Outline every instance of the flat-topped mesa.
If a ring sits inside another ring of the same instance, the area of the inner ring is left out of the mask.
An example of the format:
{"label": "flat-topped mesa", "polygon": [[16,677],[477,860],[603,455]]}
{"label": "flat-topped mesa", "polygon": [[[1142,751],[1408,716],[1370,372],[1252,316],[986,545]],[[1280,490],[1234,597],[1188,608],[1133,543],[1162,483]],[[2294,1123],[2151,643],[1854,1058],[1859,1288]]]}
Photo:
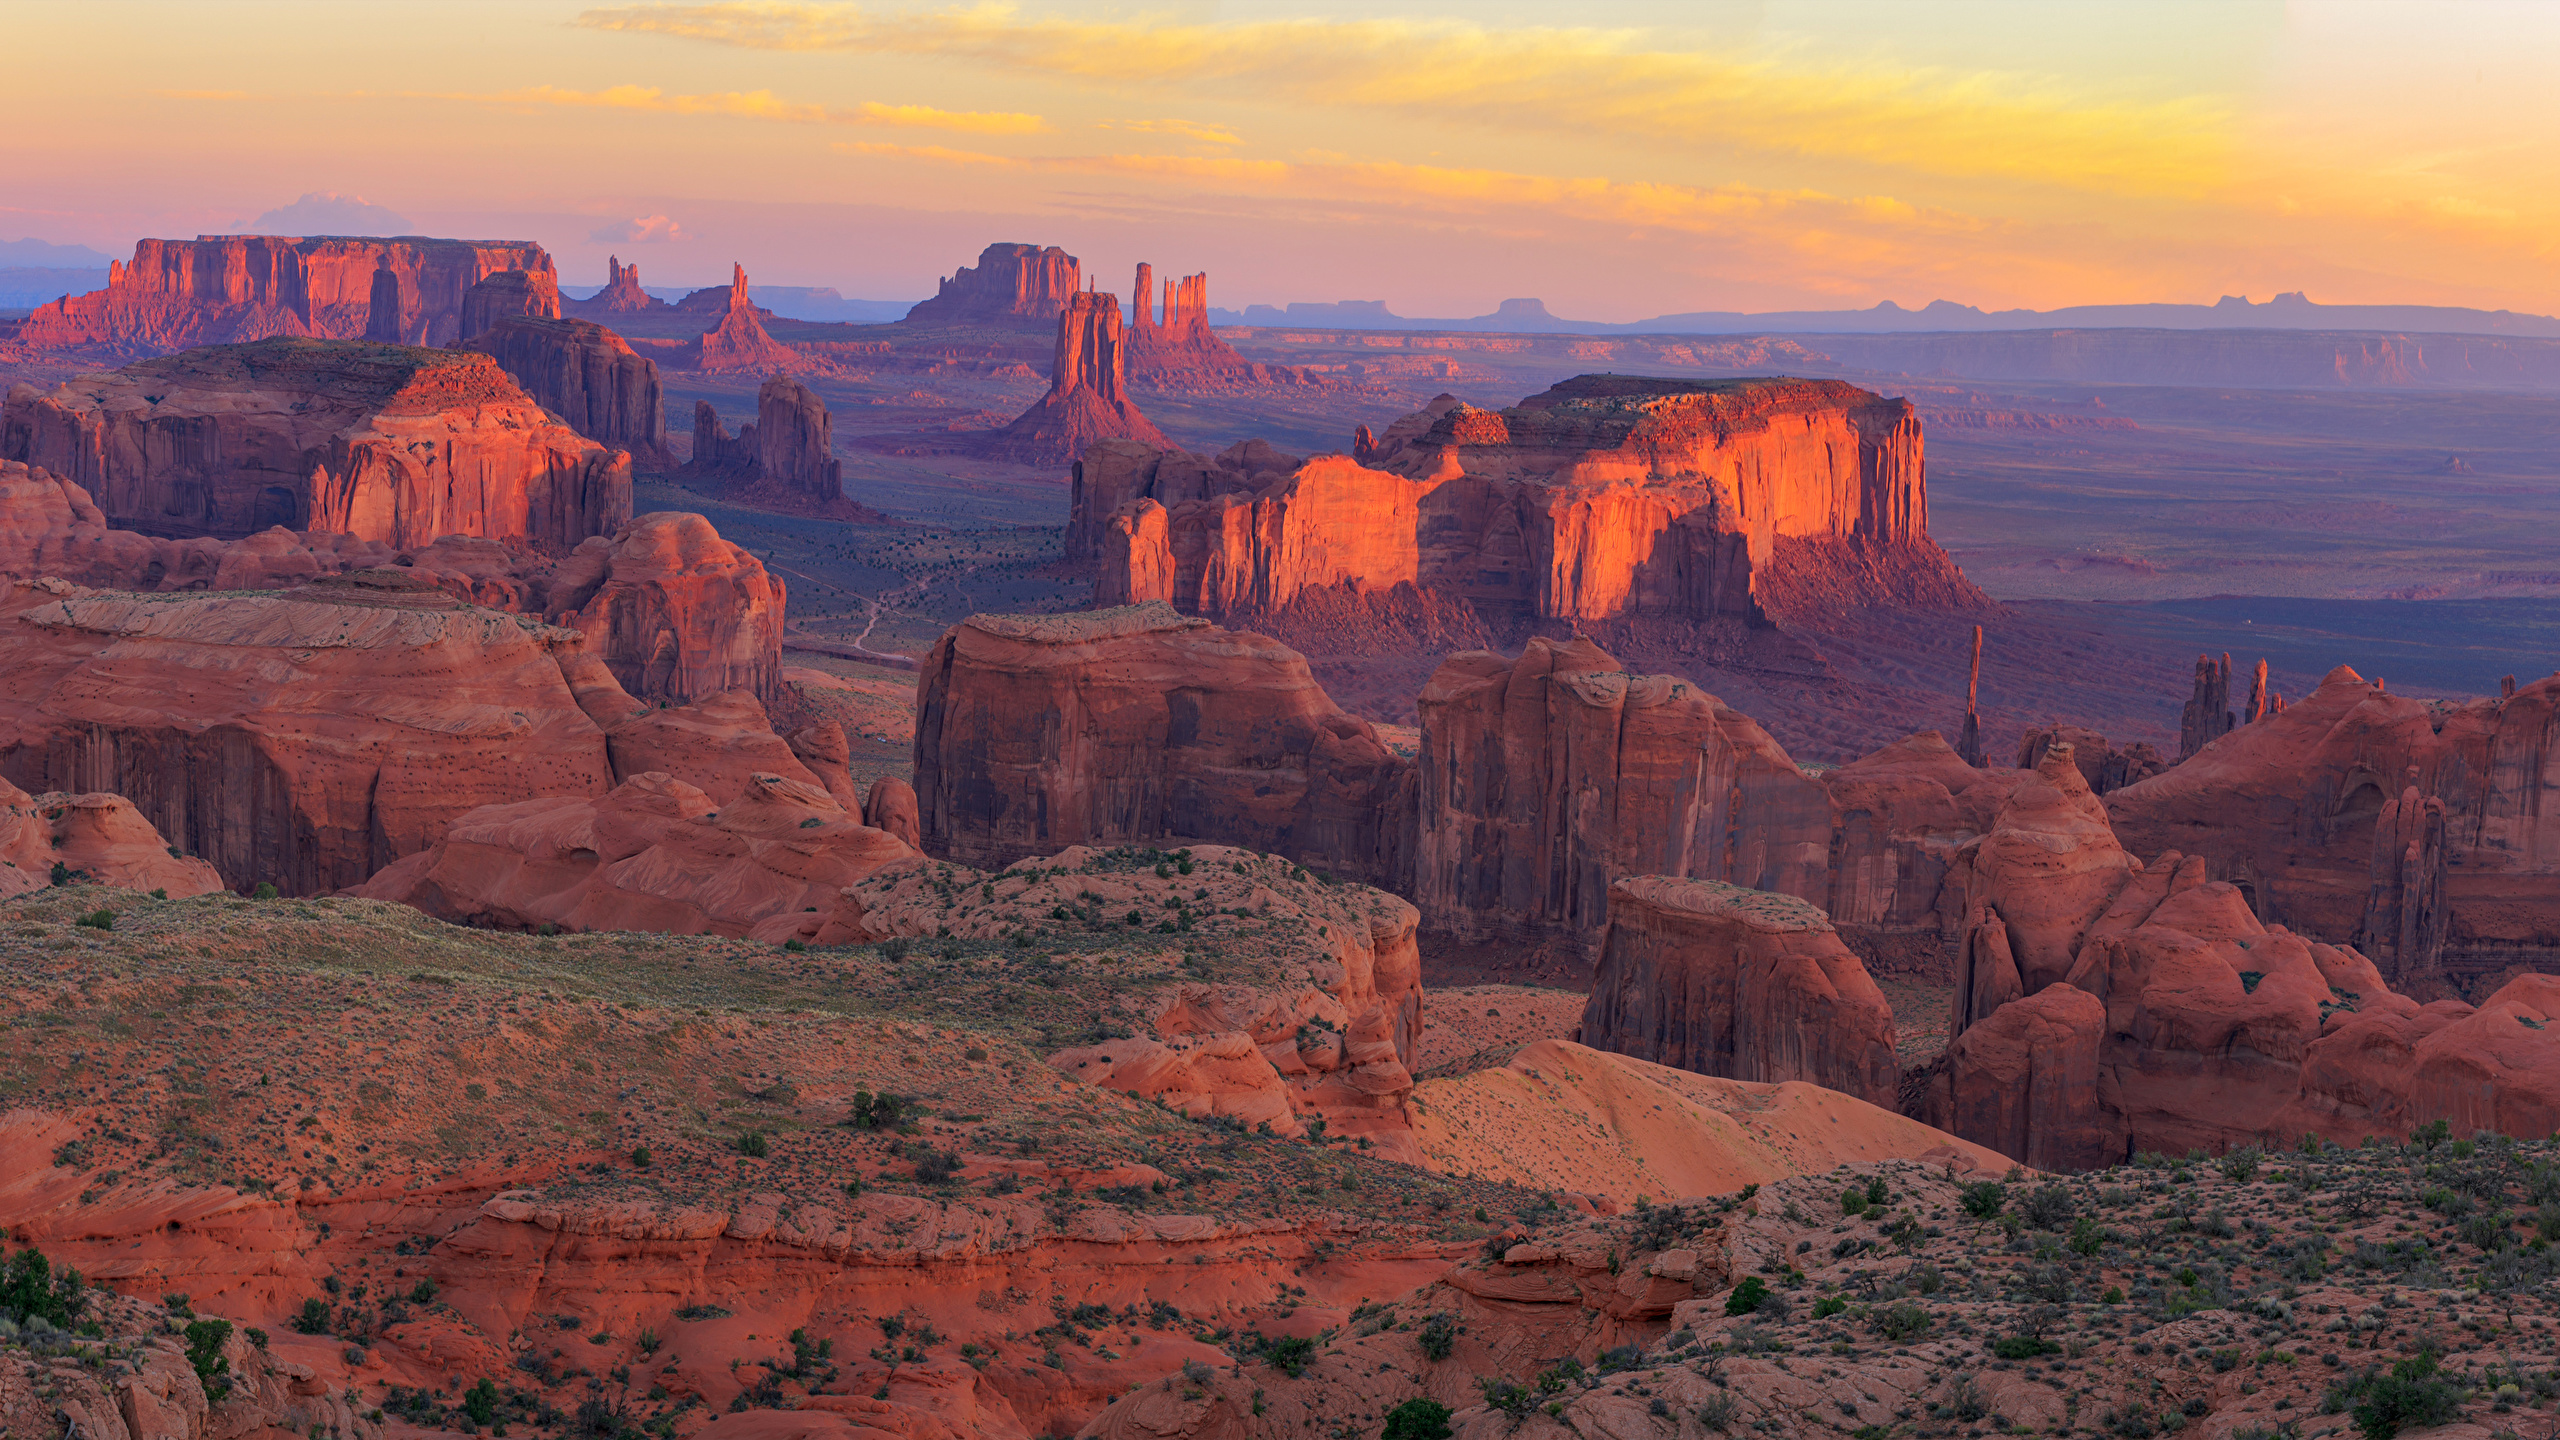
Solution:
{"label": "flat-topped mesa", "polygon": [[1140,412],[1126,393],[1124,336],[1116,296],[1098,292],[1078,292],[1058,315],[1059,332],[1049,391],[1006,428],[985,438],[987,453],[1033,465],[1071,465],[1096,441],[1122,438],[1159,449],[1172,449],[1171,442]]}
{"label": "flat-topped mesa", "polygon": [[609,282],[596,294],[583,300],[563,299],[563,312],[572,316],[608,322],[617,316],[670,309],[667,303],[647,293],[641,286],[636,262],[628,266],[621,265],[617,257],[608,257]]}
{"label": "flat-topped mesa", "polygon": [[[1103,592],[1167,600],[1187,612],[1215,616],[1279,611],[1308,588],[1344,585],[1383,591],[1405,583],[1472,606],[1489,619],[1731,618],[1757,624],[1797,609],[1854,602],[1969,607],[1988,603],[1928,536],[1921,432],[1911,406],[1830,380],[1683,381],[1600,375],[1578,377],[1498,414],[1451,402],[1424,422],[1409,416],[1371,443],[1376,469],[1344,456],[1319,456],[1270,486],[1202,494],[1115,493],[1116,513],[1071,515],[1070,534],[1124,532],[1098,583]],[[1153,590],[1130,577],[1165,577]]]}
{"label": "flat-topped mesa", "polygon": [[550,416],[489,355],[351,341],[277,339],[193,350],[78,378],[45,395],[20,385],[0,408],[0,456],[43,467],[85,488],[113,524],[165,535],[243,536],[273,527],[337,533],[409,547],[454,534],[568,545],[615,529],[630,518],[630,456],[586,438]]}
{"label": "flat-topped mesa", "polygon": [[726,305],[716,325],[701,336],[694,353],[695,368],[706,371],[789,371],[806,364],[800,353],[772,339],[762,326],[758,311],[749,298],[749,282],[742,266],[733,264],[733,276]]}
{"label": "flat-topped mesa", "polygon": [[1397,885],[1411,863],[1413,766],[1385,748],[1368,722],[1343,714],[1314,680],[1302,656],[1265,636],[1224,631],[1158,604],[1052,616],[975,616],[943,635],[921,668],[913,782],[925,850],[970,864],[999,866],[1069,844],[1236,844],[1290,857],[1309,868],[1385,886]]}
{"label": "flat-topped mesa", "polygon": [[204,236],[192,241],[141,239],[131,262],[111,265],[108,288],[41,306],[18,330],[19,343],[40,349],[99,347],[139,355],[280,336],[356,339],[371,335],[412,344],[447,345],[464,336],[462,303],[469,288],[490,274],[513,270],[553,276],[553,260],[536,242],[348,237]]}
{"label": "flat-topped mesa", "polygon": [[1014,328],[1035,328],[1055,319],[1081,290],[1080,261],[1059,248],[1019,243],[996,243],[985,247],[974,266],[963,266],[939,284],[937,296],[915,305],[899,323],[921,326],[993,325]]}
{"label": "flat-topped mesa", "polygon": [[1891,1010],[1879,989],[1818,908],[1800,899],[1709,880],[1632,875],[1609,886],[1609,921],[1578,1037],[1583,1044],[1705,1074],[1752,1081],[1812,1083],[1886,1107],[1895,1105],[1898,1078]]}
{"label": "flat-topped mesa", "polygon": [[488,354],[541,405],[566,420],[580,435],[631,452],[635,465],[652,470],[671,468],[675,462],[667,442],[660,377],[655,361],[637,354],[616,332],[589,320],[524,315],[504,316],[456,348]]}
{"label": "flat-topped mesa", "polygon": [[1275,368],[1248,361],[1212,331],[1207,314],[1207,275],[1203,273],[1163,282],[1163,320],[1156,321],[1151,266],[1141,262],[1137,269],[1128,339],[1127,376],[1133,383],[1169,389],[1215,389],[1296,378],[1297,372],[1286,367]]}
{"label": "flat-topped mesa", "polygon": [[1758,724],[1676,676],[1633,676],[1589,641],[1555,642],[1539,637],[1514,661],[1483,650],[1454,656],[1443,663],[1419,698],[1421,729],[1419,848],[1413,894],[1428,923],[1477,940],[1534,941],[1556,934],[1595,937],[1609,919],[1611,886],[1628,874],[1719,880],[1823,903],[1828,897],[1834,807],[1824,785],[1804,774]]}
{"label": "flat-topped mesa", "polygon": [[465,341],[479,336],[503,320],[522,317],[556,320],[562,317],[561,301],[554,273],[509,270],[487,276],[467,289],[462,303],[459,335]]}

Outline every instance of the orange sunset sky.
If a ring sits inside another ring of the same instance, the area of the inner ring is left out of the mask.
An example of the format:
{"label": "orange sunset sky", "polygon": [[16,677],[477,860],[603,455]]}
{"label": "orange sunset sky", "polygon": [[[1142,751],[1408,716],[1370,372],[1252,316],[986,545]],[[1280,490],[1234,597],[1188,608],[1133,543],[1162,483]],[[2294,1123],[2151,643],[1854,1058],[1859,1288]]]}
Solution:
{"label": "orange sunset sky", "polygon": [[127,253],[135,237],[237,232],[310,191],[362,197],[428,234],[541,240],[574,285],[599,283],[608,251],[639,261],[653,286],[721,281],[736,258],[762,283],[833,285],[850,297],[915,298],[993,239],[1066,245],[1102,283],[1124,289],[1131,262],[1210,272],[1213,304],[1380,298],[1408,316],[1467,316],[1531,295],[1561,314],[1616,321],[1687,310],[1864,307],[1882,300],[2038,307],[2308,291],[2315,300],[2560,308],[2560,4],[2198,3],[1627,3],[1019,5],[42,3],[0,9],[13,65],[0,233]]}

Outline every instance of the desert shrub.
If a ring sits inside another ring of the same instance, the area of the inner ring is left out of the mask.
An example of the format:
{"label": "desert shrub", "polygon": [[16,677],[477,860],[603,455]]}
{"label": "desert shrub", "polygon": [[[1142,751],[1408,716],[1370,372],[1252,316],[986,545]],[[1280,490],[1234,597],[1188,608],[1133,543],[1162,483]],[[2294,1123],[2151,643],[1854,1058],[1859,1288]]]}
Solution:
{"label": "desert shrub", "polygon": [[103,907],[97,910],[80,914],[73,921],[76,926],[96,929],[102,931],[112,931],[117,918],[116,912]]}
{"label": "desert shrub", "polygon": [[492,1381],[484,1377],[463,1393],[462,1408],[475,1424],[486,1428],[494,1421],[499,1397],[498,1391]]}
{"label": "desert shrub", "polygon": [[866,1089],[856,1089],[849,1121],[855,1128],[870,1131],[895,1128],[901,1121],[907,1103],[900,1096],[884,1091],[876,1095]]}
{"label": "desert shrub", "polygon": [[197,1319],[184,1328],[187,1356],[209,1398],[219,1400],[229,1393],[228,1364],[221,1351],[233,1331],[230,1322],[219,1319]]}
{"label": "desert shrub", "polygon": [[1727,1432],[1733,1428],[1739,1407],[1729,1394],[1719,1394],[1710,1397],[1698,1407],[1695,1415],[1703,1427],[1719,1432]]}
{"label": "desert shrub", "polygon": [[2069,1189],[2062,1184],[2049,1182],[2030,1192],[2024,1207],[2024,1219],[2036,1229],[2059,1230],[2072,1219],[2075,1209]]}
{"label": "desert shrub", "polygon": [[2245,1146],[2228,1152],[2220,1158],[2219,1167],[2224,1175],[2234,1182],[2246,1183],[2252,1180],[2258,1172],[2264,1154],[2257,1146]]}
{"label": "desert shrub", "polygon": [[1425,1358],[1433,1362],[1445,1361],[1452,1353],[1459,1330],[1454,1317],[1446,1312],[1436,1312],[1423,1323],[1418,1335],[1418,1341]]}
{"label": "desert shrub", "polygon": [[2396,1363],[2388,1374],[2368,1376],[2351,1388],[2356,1400],[2350,1416],[2368,1440],[2390,1440],[2403,1429],[2422,1429],[2446,1423],[2457,1417],[2461,1390],[2438,1373],[2438,1359],[2432,1349]]}
{"label": "desert shrub", "polygon": [[1769,1292],[1766,1284],[1758,1275],[1745,1278],[1728,1296],[1725,1306],[1725,1314],[1735,1316],[1748,1314],[1758,1309],[1768,1297]]}
{"label": "desert shrub", "polygon": [[915,1175],[919,1181],[936,1184],[945,1183],[955,1178],[964,1167],[965,1161],[957,1154],[928,1148],[916,1161]]}
{"label": "desert shrub", "polygon": [[269,882],[261,881],[252,890],[250,898],[254,900],[273,900],[278,898],[280,893],[275,885]]}
{"label": "desert shrub", "polygon": [[1980,1220],[1989,1220],[1997,1217],[2006,1205],[2006,1186],[1997,1181],[1982,1181],[1964,1186],[1961,1195],[1962,1207],[1966,1214]]}
{"label": "desert shrub", "polygon": [[1920,1338],[1928,1332],[1932,1323],[1929,1313],[1917,1304],[1908,1301],[1875,1309],[1869,1318],[1873,1328],[1890,1343],[1901,1344]]}
{"label": "desert shrub", "polygon": [[1403,1401],[1387,1413],[1380,1440],[1447,1440],[1453,1433],[1450,1423],[1452,1411],[1445,1405],[1424,1396]]}
{"label": "desert shrub", "polygon": [[751,1158],[764,1158],[770,1153],[770,1144],[766,1136],[760,1131],[748,1131],[737,1138],[736,1147],[739,1152]]}
{"label": "desert shrub", "polygon": [[1478,1385],[1485,1404],[1490,1408],[1510,1417],[1516,1422],[1525,1418],[1536,1408],[1538,1401],[1536,1392],[1518,1382],[1500,1377],[1479,1377]]}
{"label": "desert shrub", "polygon": [[1271,1341],[1265,1352],[1266,1362],[1295,1379],[1303,1375],[1315,1354],[1315,1342],[1311,1337],[1284,1337]]}
{"label": "desert shrub", "polygon": [[330,1333],[330,1312],[328,1304],[324,1299],[314,1296],[306,1299],[299,1312],[292,1320],[292,1327],[299,1333],[310,1335],[320,1335]]}

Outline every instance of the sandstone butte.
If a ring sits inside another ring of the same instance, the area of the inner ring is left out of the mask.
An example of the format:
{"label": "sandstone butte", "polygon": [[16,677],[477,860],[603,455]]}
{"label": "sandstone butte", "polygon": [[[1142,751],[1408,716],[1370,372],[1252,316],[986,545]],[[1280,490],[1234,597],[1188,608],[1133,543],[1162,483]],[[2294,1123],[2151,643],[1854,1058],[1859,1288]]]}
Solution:
{"label": "sandstone butte", "polygon": [[834,454],[833,421],[821,396],[790,375],[774,374],[759,387],[757,421],[743,424],[733,437],[709,401],[696,402],[689,473],[721,483],[723,499],[753,507],[865,524],[893,524],[889,517],[846,497],[842,488],[842,462]]}
{"label": "sandstone butte", "polygon": [[1884,1107],[1896,1103],[1898,1083],[1892,1013],[1881,992],[1817,907],[1792,897],[1708,880],[1633,876],[1609,887],[1609,917],[1580,1030],[1582,1043],[1706,1075],[1769,1082],[1807,1082]]}
{"label": "sandstone butte", "polygon": [[807,362],[798,352],[772,339],[764,328],[757,308],[751,303],[749,281],[742,265],[733,265],[733,277],[716,323],[686,350],[692,368],[710,372],[791,370],[803,367]]}
{"label": "sandstone butte", "polygon": [[2526,684],[2498,697],[2456,703],[2395,696],[2341,665],[2311,694],[2219,735],[2171,770],[2108,795],[2115,831],[2139,854],[2173,847],[2203,857],[2215,876],[2238,887],[2259,915],[2300,932],[2360,947],[2397,989],[2430,1000],[2517,968],[2549,963],[2560,928],[2560,846],[2543,758],[2554,742],[2560,675]]}
{"label": "sandstone butte", "polygon": [[2214,1150],[2313,1134],[2351,1145],[2443,1119],[2457,1129],[2540,1135],[2560,1126],[2560,1041],[2543,1036],[2560,984],[2549,976],[2521,975],[2475,1008],[2452,999],[2425,1004],[2393,991],[2366,955],[2261,921],[2238,886],[2209,879],[2205,860],[2169,849],[2146,866],[2125,851],[2069,752],[2056,746],[2009,798],[1990,832],[1957,848],[1945,886],[1963,913],[1949,1049],[1918,1081],[1920,1118],[2044,1169],[2082,1169],[2119,1162],[2136,1151]]}
{"label": "sandstone butte", "polygon": [[541,406],[564,419],[577,433],[606,446],[630,451],[635,465],[652,470],[672,469],[676,462],[667,444],[660,379],[655,361],[639,355],[612,330],[587,320],[517,315],[499,318],[458,344],[458,348],[487,354]]}
{"label": "sandstone butte", "polygon": [[1159,318],[1151,264],[1137,264],[1126,336],[1126,378],[1135,384],[1175,391],[1220,390],[1304,382],[1304,373],[1293,367],[1267,365],[1249,361],[1214,333],[1208,319],[1206,273],[1163,281],[1161,318]]}
{"label": "sandstone butte", "polygon": [[556,564],[534,552],[515,552],[494,541],[452,535],[410,550],[344,535],[271,529],[239,540],[169,540],[111,527],[83,488],[43,470],[0,460],[0,578],[26,580],[55,577],[86,587],[156,593],[289,589],[328,576],[390,566],[461,601],[541,617],[586,632],[589,649],[642,701],[692,702],[742,688],[769,704],[788,705],[778,674],[786,589],[751,553],[722,539],[703,517],[687,512],[655,512],[637,517],[608,536],[590,536]]}
{"label": "sandstone butte", "polygon": [[1058,616],[975,616],[944,634],[920,667],[914,783],[925,849],[972,864],[1002,865],[1065,845],[1200,840],[1282,853],[1313,869],[1393,886],[1412,863],[1413,766],[1388,750],[1369,723],[1341,712],[1315,682],[1302,656],[1261,635],[1225,631],[1159,604]]}
{"label": "sandstone butte", "polygon": [[1303,593],[1341,587],[1372,594],[1410,586],[1506,620],[1734,619],[1755,624],[1793,608],[1859,603],[1978,605],[1985,601],[1928,535],[1923,437],[1912,407],[1835,381],[1777,379],[1691,381],[1586,374],[1496,413],[1453,404],[1391,452],[1374,446],[1370,461],[1319,455],[1274,483],[1188,462],[1146,464],[1123,452],[1084,467],[1069,525],[1080,552],[1099,538],[1098,598],[1107,603],[1158,600],[1210,617],[1284,612]]}
{"label": "sandstone butte", "polygon": [[591,535],[610,534],[631,516],[630,460],[553,419],[488,355],[351,341],[277,339],[196,349],[74,379],[49,393],[17,385],[0,408],[0,457],[48,469],[86,489],[114,524],[166,534],[238,537],[276,526],[337,533],[406,547],[454,534],[572,545]]}
{"label": "sandstone butte", "polygon": [[[469,288],[492,274],[513,271],[551,278],[554,262],[533,242],[403,238],[226,236],[189,241],[140,239],[131,262],[111,262],[108,288],[56,301],[37,309],[17,331],[20,344],[41,349],[80,349],[139,356],[202,346],[291,337],[355,340],[377,332],[398,343],[441,346],[463,338],[462,309]],[[376,317],[377,275],[388,273],[394,307]]]}
{"label": "sandstone butte", "polygon": [[1058,338],[1047,392],[1005,428],[987,434],[979,444],[990,455],[1030,465],[1071,466],[1098,440],[1125,440],[1160,449],[1171,449],[1171,442],[1140,412],[1127,393],[1124,339],[1116,295],[1078,291],[1058,314]]}
{"label": "sandstone butte", "polygon": [[0,603],[0,653],[15,681],[0,702],[0,773],[28,789],[112,788],[185,852],[204,856],[233,887],[265,881],[297,894],[349,886],[439,838],[452,818],[483,804],[555,796],[602,795],[627,774],[666,770],[728,801],[756,770],[821,785],[789,752],[751,696],[738,691],[681,709],[648,709],[622,689],[579,631],[459,602],[407,570],[389,567],[330,576],[282,593],[143,594],[87,591],[55,579],[16,583]]}
{"label": "sandstone butte", "polygon": [[667,310],[673,308],[642,288],[636,262],[628,266],[622,265],[617,256],[609,256],[608,281],[597,294],[583,300],[567,298],[560,301],[564,315],[608,323],[621,316]]}
{"label": "sandstone butte", "polygon": [[1080,261],[1059,248],[1017,243],[994,243],[984,248],[975,266],[965,266],[939,282],[936,296],[915,305],[899,324],[940,327],[983,326],[1042,328],[1061,314],[1080,291]]}
{"label": "sandstone butte", "polygon": [[[562,312],[556,277],[551,271],[510,270],[493,273],[473,284],[464,294],[457,336],[464,340],[481,335],[495,325],[511,319],[560,320]],[[365,338],[384,343],[398,343],[399,337],[389,326],[371,326]],[[377,270],[377,292],[383,291],[393,273],[387,266]],[[382,307],[376,306],[376,316],[379,320]]]}

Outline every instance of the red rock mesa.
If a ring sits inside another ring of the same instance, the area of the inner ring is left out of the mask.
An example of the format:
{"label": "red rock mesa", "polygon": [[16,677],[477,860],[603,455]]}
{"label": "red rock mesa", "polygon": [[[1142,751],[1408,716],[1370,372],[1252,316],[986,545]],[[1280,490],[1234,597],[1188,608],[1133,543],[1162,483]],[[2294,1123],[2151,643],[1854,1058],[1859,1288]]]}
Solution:
{"label": "red rock mesa", "polygon": [[[467,290],[487,276],[511,270],[551,278],[554,263],[538,243],[404,238],[230,236],[138,241],[132,262],[111,264],[108,288],[41,306],[18,331],[20,343],[46,349],[99,347],[135,355],[281,336],[356,339],[372,335],[409,344],[447,345],[464,336],[462,309]],[[389,274],[389,306],[377,308],[377,272]]]}
{"label": "red rock mesa", "polygon": [[1048,392],[1006,428],[987,437],[987,450],[1028,465],[1062,465],[1074,463],[1093,442],[1106,439],[1128,439],[1159,449],[1171,449],[1170,443],[1139,411],[1126,392],[1124,340],[1116,296],[1096,292],[1078,292],[1058,315],[1059,334]]}
{"label": "red rock mesa", "polygon": [[975,266],[964,266],[939,284],[937,296],[915,305],[900,323],[910,325],[952,326],[985,325],[1036,328],[1057,317],[1080,291],[1080,261],[1058,248],[999,242],[986,247]]}
{"label": "red rock mesa", "polygon": [[79,378],[46,394],[19,385],[0,409],[0,457],[40,466],[82,486],[115,524],[164,534],[239,536],[281,525],[415,547],[454,534],[570,545],[621,526],[630,515],[630,459],[556,422],[487,355],[347,341],[278,339],[193,350]]}
{"label": "red rock mesa", "polygon": [[[465,292],[458,335],[465,340],[476,337],[504,320],[520,317],[557,320],[561,317],[561,301],[552,272],[510,271],[497,272],[478,281]],[[382,339],[369,327],[367,339]]]}
{"label": "red rock mesa", "polygon": [[667,443],[660,380],[655,361],[637,354],[618,334],[592,321],[519,315],[500,318],[457,347],[490,355],[536,402],[566,420],[580,435],[630,452],[635,465],[652,470],[670,468],[676,463]]}
{"label": "red rock mesa", "polygon": [[1284,854],[1313,869],[1394,886],[1410,863],[1413,767],[1387,750],[1368,723],[1341,713],[1313,680],[1302,656],[1263,636],[1222,630],[1155,605],[1057,616],[976,616],[944,634],[921,668],[914,786],[925,848],[972,864],[999,865],[1064,845],[1201,840]]}
{"label": "red rock mesa", "polygon": [[833,421],[821,397],[793,377],[776,374],[759,388],[757,421],[743,425],[733,437],[708,401],[696,402],[690,471],[724,482],[723,497],[741,504],[869,524],[890,523],[887,516],[844,497],[841,461],[833,454]]}
{"label": "red rock mesa", "polygon": [[1498,414],[1455,404],[1366,466],[1343,456],[1316,457],[1273,485],[1212,476],[1208,495],[1192,494],[1189,467],[1169,467],[1185,481],[1162,499],[1142,485],[1085,486],[1070,536],[1106,534],[1098,593],[1216,617],[1281,611],[1305,590],[1342,585],[1377,592],[1408,584],[1504,618],[1591,620],[1639,617],[1765,621],[1772,606],[1862,601],[1985,604],[1927,533],[1922,437],[1911,406],[1828,380],[1669,381],[1584,375]]}

